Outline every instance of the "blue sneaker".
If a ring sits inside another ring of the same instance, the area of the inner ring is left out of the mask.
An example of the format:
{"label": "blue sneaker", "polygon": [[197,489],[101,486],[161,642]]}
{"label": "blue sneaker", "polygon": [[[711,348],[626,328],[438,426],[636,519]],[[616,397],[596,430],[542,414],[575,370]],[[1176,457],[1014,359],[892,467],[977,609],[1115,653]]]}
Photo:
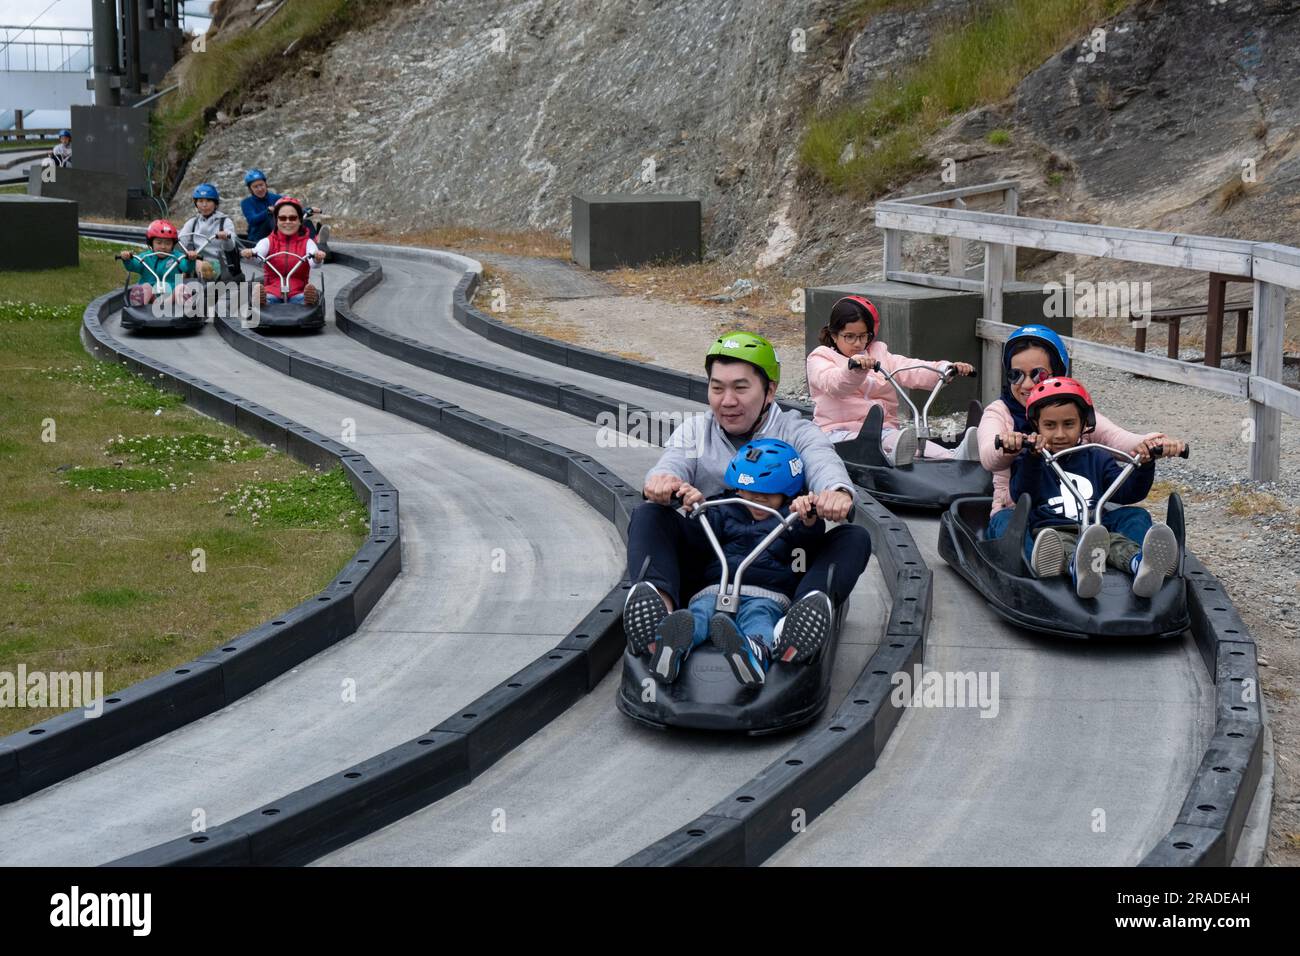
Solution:
{"label": "blue sneaker", "polygon": [[740,634],[733,620],[727,614],[714,614],[710,622],[710,641],[722,654],[739,682],[745,685],[765,683],[765,675],[771,659],[769,650],[762,642]]}
{"label": "blue sneaker", "polygon": [[689,610],[680,609],[663,617],[656,630],[656,640],[651,653],[651,674],[658,683],[667,684],[674,682],[678,677],[682,663],[693,647],[694,639],[694,616]]}

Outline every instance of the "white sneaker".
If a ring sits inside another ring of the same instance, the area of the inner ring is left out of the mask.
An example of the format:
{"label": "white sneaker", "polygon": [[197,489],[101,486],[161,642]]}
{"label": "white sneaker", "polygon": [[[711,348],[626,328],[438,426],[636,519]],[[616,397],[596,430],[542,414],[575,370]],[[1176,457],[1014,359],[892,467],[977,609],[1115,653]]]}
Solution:
{"label": "white sneaker", "polygon": [[[1089,525],[1079,538],[1072,565],[1077,596],[1082,599],[1095,598],[1102,589],[1103,577],[1109,541],[1109,532],[1103,525]],[[1100,565],[1101,570],[1096,570],[1096,565]],[[1098,561],[1098,551],[1102,552]]]}
{"label": "white sneaker", "polygon": [[1065,574],[1068,569],[1068,558],[1060,531],[1054,528],[1043,528],[1036,537],[1031,553],[1030,565],[1035,576],[1039,578],[1055,577]]}
{"label": "white sneaker", "polygon": [[915,428],[911,425],[906,425],[899,429],[898,436],[893,452],[885,456],[890,465],[895,467],[912,464],[915,458],[918,443]]}
{"label": "white sneaker", "polygon": [[1146,598],[1152,597],[1159,591],[1165,579],[1177,570],[1179,558],[1179,549],[1175,535],[1165,523],[1155,523],[1145,534],[1131,590],[1135,595]]}
{"label": "white sneaker", "polygon": [[953,450],[953,456],[955,460],[979,461],[980,457],[977,436],[977,428],[970,426],[966,431],[961,441]]}

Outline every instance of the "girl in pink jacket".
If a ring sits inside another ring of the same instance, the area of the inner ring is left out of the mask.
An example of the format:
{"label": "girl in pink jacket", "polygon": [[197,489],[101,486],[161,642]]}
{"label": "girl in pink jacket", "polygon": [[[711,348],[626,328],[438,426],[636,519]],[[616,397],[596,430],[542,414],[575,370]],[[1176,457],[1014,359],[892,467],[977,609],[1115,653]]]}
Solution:
{"label": "girl in pink jacket", "polygon": [[[815,407],[814,420],[834,443],[857,437],[872,405],[880,405],[884,413],[881,448],[892,465],[911,464],[917,450],[917,437],[913,425],[899,425],[897,392],[884,375],[869,370],[878,362],[900,386],[929,390],[937,383],[939,373],[924,369],[897,371],[919,360],[892,354],[885,343],[875,338],[880,319],[876,307],[865,297],[853,295],[840,298],[832,308],[828,324],[820,330],[819,345],[807,358],[807,381]],[[923,456],[932,459],[952,459],[955,452],[928,441]],[[952,363],[961,375],[972,375],[973,367],[966,363]]]}

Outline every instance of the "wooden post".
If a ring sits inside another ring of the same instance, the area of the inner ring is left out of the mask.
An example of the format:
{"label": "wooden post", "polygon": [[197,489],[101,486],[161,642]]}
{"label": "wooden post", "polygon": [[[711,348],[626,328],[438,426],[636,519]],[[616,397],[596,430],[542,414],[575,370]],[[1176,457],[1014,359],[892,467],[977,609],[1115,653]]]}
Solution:
{"label": "wooden post", "polygon": [[[948,241],[949,251],[949,275],[965,279],[966,240],[958,237],[950,237]],[[960,197],[956,197],[952,202],[952,208],[965,209],[967,203]]]}
{"label": "wooden post", "polygon": [[884,229],[883,267],[886,277],[891,272],[902,271],[902,233],[896,229]]}
{"label": "wooden post", "polygon": [[1147,344],[1147,326],[1137,326],[1135,330],[1135,344],[1134,349],[1138,352],[1145,353]]}
{"label": "wooden post", "polygon": [[1179,360],[1180,341],[1180,328],[1181,316],[1171,316],[1168,321],[1167,326],[1168,331],[1167,350],[1167,355],[1170,359]]}
{"label": "wooden post", "polygon": [[1205,347],[1204,365],[1211,367],[1221,367],[1222,345],[1227,278],[1219,273],[1211,273],[1209,277],[1209,285],[1206,316]]}
{"label": "wooden post", "polygon": [[[1251,374],[1280,383],[1282,378],[1286,293],[1286,287],[1256,280],[1254,296],[1254,325],[1252,341]],[[1253,441],[1250,452],[1250,477],[1257,481],[1274,481],[1279,475],[1281,439],[1281,410],[1267,408],[1262,402],[1251,398],[1251,422],[1253,429]]]}
{"label": "wooden post", "polygon": [[[985,262],[983,299],[984,319],[991,322],[1003,323],[1003,267],[1005,262],[1004,247],[999,244],[985,242],[984,247],[984,258]],[[1000,395],[1002,374],[1001,367],[1001,344],[985,341],[983,345],[980,389],[982,401],[986,405]]]}
{"label": "wooden post", "polygon": [[1249,310],[1245,309],[1240,309],[1237,313],[1236,336],[1235,349],[1239,357],[1246,352],[1247,333],[1249,320]]}
{"label": "wooden post", "polygon": [[[1003,268],[1004,280],[1008,282],[1014,282],[1016,278],[1016,261],[1017,251],[1015,245],[1005,245],[1004,250],[1004,263]],[[1004,193],[1004,214],[1018,216],[1018,187],[1012,186],[1006,189]]]}

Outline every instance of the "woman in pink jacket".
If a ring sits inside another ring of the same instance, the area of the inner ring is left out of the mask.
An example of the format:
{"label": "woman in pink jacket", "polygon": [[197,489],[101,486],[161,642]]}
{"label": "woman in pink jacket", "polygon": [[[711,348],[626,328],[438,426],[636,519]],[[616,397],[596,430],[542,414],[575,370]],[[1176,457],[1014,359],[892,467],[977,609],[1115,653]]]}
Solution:
{"label": "woman in pink jacket", "polygon": [[[1010,467],[1020,450],[1019,443],[999,449],[994,446],[997,435],[1013,432],[1023,434],[1029,432],[1024,403],[1034,385],[1047,377],[1070,375],[1070,359],[1064,343],[1055,331],[1045,326],[1027,325],[1019,328],[1009,336],[1003,348],[1004,383],[1001,396],[984,409],[977,433],[981,464],[993,474],[993,495],[992,512],[985,536],[991,539],[1002,535],[1014,512],[1009,490]],[[1144,441],[1154,438],[1168,440],[1168,436],[1158,432],[1142,435],[1127,431],[1097,411],[1095,429],[1084,437],[1085,441],[1095,442],[1135,453]]]}
{"label": "woman in pink jacket", "polygon": [[[917,450],[917,437],[913,425],[899,426],[899,401],[895,389],[883,375],[870,370],[877,361],[902,387],[930,390],[937,382],[939,373],[924,369],[898,370],[918,363],[916,359],[892,354],[885,343],[875,338],[880,319],[876,308],[867,298],[853,294],[839,299],[832,308],[828,324],[820,330],[819,345],[807,358],[807,381],[815,407],[814,420],[834,443],[857,437],[872,405],[880,405],[883,411],[882,450],[891,464],[910,464]],[[955,452],[928,441],[923,457],[934,459],[952,459]],[[973,374],[973,367],[966,363],[951,363],[961,375]]]}

